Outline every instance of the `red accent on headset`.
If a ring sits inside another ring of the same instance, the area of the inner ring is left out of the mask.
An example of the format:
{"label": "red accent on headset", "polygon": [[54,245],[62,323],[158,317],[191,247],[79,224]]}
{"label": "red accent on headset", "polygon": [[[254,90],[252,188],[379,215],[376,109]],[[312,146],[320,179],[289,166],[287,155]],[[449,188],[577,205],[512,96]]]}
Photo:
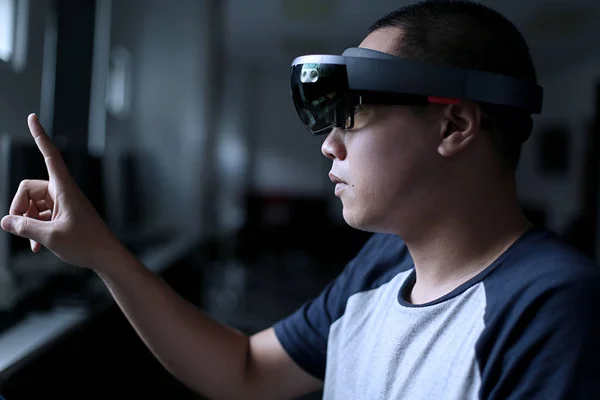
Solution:
{"label": "red accent on headset", "polygon": [[456,104],[460,103],[460,99],[449,98],[443,97],[429,96],[427,100],[431,103],[442,104]]}

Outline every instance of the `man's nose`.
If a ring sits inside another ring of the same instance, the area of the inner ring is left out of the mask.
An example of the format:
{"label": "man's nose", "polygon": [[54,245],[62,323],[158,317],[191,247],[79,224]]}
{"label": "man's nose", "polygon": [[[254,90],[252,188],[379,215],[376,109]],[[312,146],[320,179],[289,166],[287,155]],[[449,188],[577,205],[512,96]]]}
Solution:
{"label": "man's nose", "polygon": [[346,152],[342,136],[343,132],[341,128],[334,128],[328,135],[322,145],[321,149],[324,156],[330,159],[335,160],[333,159],[343,160],[346,156]]}

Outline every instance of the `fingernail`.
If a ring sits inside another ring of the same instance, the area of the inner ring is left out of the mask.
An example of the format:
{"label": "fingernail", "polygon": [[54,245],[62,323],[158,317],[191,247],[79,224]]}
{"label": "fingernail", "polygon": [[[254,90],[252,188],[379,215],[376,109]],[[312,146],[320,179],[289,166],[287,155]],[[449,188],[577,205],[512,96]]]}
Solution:
{"label": "fingernail", "polygon": [[12,218],[8,217],[4,217],[0,223],[1,226],[4,230],[9,231],[13,228],[13,223]]}

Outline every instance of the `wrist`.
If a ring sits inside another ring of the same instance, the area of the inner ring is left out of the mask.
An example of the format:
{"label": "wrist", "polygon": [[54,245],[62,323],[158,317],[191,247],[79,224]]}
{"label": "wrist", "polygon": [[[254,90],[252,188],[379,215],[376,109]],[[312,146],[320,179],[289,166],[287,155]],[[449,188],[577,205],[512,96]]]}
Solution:
{"label": "wrist", "polygon": [[93,259],[89,269],[91,269],[100,274],[106,275],[110,275],[126,268],[132,268],[132,265],[136,265],[137,261],[133,254],[114,237],[111,235],[110,239],[107,242],[100,250],[99,255]]}

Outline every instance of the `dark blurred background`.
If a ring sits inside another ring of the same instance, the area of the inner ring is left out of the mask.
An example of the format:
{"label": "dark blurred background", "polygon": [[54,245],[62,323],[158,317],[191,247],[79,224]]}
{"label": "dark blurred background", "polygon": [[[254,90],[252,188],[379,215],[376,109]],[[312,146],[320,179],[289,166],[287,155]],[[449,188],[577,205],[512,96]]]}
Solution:
{"label": "dark blurred background", "polygon": [[[321,137],[312,137],[298,122],[289,94],[288,67],[295,56],[311,53],[341,53],[345,48],[358,45],[371,21],[411,1],[303,0],[0,0],[0,213],[6,213],[20,180],[27,178],[47,178],[44,163],[27,130],[26,116],[35,111],[61,151],[76,181],[114,232],[147,266],[161,276],[181,294],[215,318],[248,333],[260,331],[291,312],[322,289],[357,252],[370,235],[347,227],[341,217],[341,205],[327,176],[331,163],[320,154]],[[33,256],[27,242],[0,231],[0,393],[10,400],[48,397],[86,399],[110,397],[187,399],[196,397],[162,369],[137,336],[93,273],[63,264],[47,251]],[[524,149],[518,175],[523,206],[536,224],[548,227],[593,258],[598,260],[598,137],[600,133],[600,3],[593,1],[483,0],[509,17],[520,29],[530,44],[540,82],[546,88],[544,113],[536,118],[536,130]]]}

